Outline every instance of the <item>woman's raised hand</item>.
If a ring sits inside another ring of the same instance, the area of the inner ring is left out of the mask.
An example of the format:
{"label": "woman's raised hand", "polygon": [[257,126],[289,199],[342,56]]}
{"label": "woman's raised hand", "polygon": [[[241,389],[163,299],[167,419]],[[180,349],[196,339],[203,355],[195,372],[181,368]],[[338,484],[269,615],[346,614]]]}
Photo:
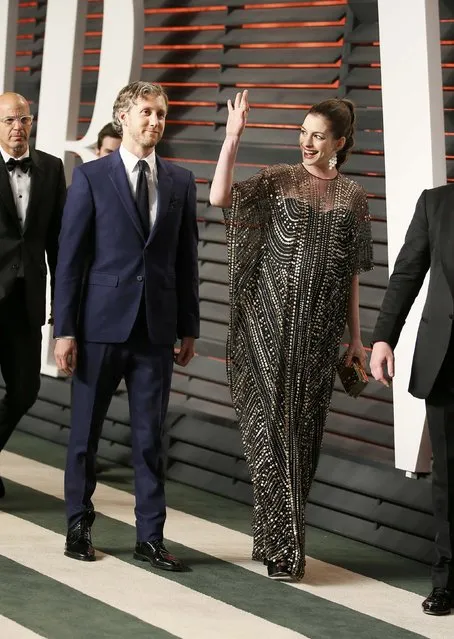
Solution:
{"label": "woman's raised hand", "polygon": [[244,90],[241,94],[241,92],[237,92],[233,105],[230,99],[227,101],[228,113],[228,118],[226,126],[226,137],[240,137],[243,132],[247,122],[247,118],[249,110],[248,95],[248,91]]}

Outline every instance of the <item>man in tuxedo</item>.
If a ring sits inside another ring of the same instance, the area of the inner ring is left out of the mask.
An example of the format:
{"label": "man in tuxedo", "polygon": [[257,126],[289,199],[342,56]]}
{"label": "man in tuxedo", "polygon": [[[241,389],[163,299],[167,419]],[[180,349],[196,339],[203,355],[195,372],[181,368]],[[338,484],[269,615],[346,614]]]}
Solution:
{"label": "man in tuxedo", "polygon": [[103,157],[112,153],[118,149],[121,143],[121,136],[110,121],[99,131],[96,146],[96,154],[98,158]]}
{"label": "man in tuxedo", "polygon": [[[135,483],[137,540],[134,557],[160,569],[178,571],[182,569],[182,563],[167,551],[163,542],[165,507],[163,470],[162,430],[168,404],[173,361],[184,367],[192,358],[199,325],[196,200],[195,180],[191,172],[157,156],[154,150],[164,131],[168,100],[163,88],[158,84],[135,82],[121,90],[114,105],[113,118],[117,130],[122,133],[122,145],[113,154],[76,167],[64,211],[56,276],[55,310],[56,362],[61,370],[73,375],[73,394],[71,428],[65,476],[65,496],[68,525],[65,553],[68,557],[85,561],[96,559],[91,539],[91,529],[95,516],[92,498],[96,485],[95,458],[102,425],[113,394],[123,376],[128,389]],[[181,347],[173,352],[176,337],[181,338]]]}
{"label": "man in tuxedo", "polygon": [[390,279],[373,336],[373,349],[371,359],[371,371],[375,379],[388,386],[389,380],[384,369],[386,365],[389,378],[394,376],[394,357],[393,352],[408,314],[429,270],[430,279],[427,297],[419,326],[413,360],[409,389],[409,393],[426,401],[427,420],[433,452],[432,483],[435,530],[435,559],[432,570],[433,589],[422,605],[424,613],[435,615],[449,614],[454,605],[454,345],[453,321],[454,317],[454,185],[447,185],[422,192]]}
{"label": "man in tuxedo", "polygon": [[[8,92],[0,96],[0,366],[6,392],[0,402],[0,451],[4,447],[18,422],[36,400],[40,385],[41,349],[41,327],[45,321],[46,281],[46,254],[51,278],[51,288],[53,292],[61,218],[66,192],[64,173],[61,160],[44,152],[30,149],[29,142],[33,119],[26,99],[15,93]],[[5,494],[3,482],[0,477],[0,498]]]}

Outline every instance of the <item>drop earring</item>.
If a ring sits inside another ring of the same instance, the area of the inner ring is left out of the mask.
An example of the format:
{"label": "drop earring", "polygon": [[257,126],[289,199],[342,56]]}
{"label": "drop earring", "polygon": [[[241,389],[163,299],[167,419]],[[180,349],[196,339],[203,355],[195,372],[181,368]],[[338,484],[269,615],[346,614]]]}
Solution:
{"label": "drop earring", "polygon": [[334,169],[336,167],[337,163],[337,154],[335,153],[329,160],[328,165],[330,170]]}

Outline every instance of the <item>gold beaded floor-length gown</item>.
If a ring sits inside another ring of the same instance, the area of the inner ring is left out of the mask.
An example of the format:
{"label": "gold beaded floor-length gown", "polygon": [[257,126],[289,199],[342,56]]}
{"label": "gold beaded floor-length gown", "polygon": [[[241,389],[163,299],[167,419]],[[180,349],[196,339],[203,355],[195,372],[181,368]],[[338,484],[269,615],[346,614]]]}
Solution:
{"label": "gold beaded floor-length gown", "polygon": [[232,206],[224,211],[229,260],[230,319],[227,343],[227,373],[254,491],[253,559],[286,560],[295,579],[303,578],[305,563],[305,506],[318,461],[324,427],[331,398],[340,343],[345,328],[351,281],[355,273],[372,268],[372,243],[366,194],[360,185],[340,174],[331,180],[320,179],[310,174],[302,164],[272,166],[243,182],[234,184]]}

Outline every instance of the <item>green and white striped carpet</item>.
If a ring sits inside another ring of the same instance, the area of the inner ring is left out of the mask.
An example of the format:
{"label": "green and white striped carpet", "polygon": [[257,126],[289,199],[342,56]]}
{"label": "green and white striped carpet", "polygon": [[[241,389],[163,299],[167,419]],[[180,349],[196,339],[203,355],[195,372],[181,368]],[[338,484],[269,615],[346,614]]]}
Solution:
{"label": "green and white striped carpet", "polygon": [[329,639],[454,639],[454,616],[436,618],[423,615],[419,604],[430,588],[428,567],[313,528],[308,531],[308,562],[306,579],[299,584],[275,583],[265,576],[264,566],[250,560],[250,508],[176,483],[167,484],[168,517],[166,525],[167,547],[190,565],[192,571],[178,574],[157,572],[131,558],[135,539],[131,469],[113,467],[102,472],[94,500],[98,515],[92,532],[99,561],[87,564],[63,557],[65,526],[63,503],[63,472],[65,448],[17,431],[0,458],[0,469],[8,495],[0,503],[0,639],[43,637],[53,639],[125,638],[130,639],[180,637],[186,639],[288,639],[292,638]]}

